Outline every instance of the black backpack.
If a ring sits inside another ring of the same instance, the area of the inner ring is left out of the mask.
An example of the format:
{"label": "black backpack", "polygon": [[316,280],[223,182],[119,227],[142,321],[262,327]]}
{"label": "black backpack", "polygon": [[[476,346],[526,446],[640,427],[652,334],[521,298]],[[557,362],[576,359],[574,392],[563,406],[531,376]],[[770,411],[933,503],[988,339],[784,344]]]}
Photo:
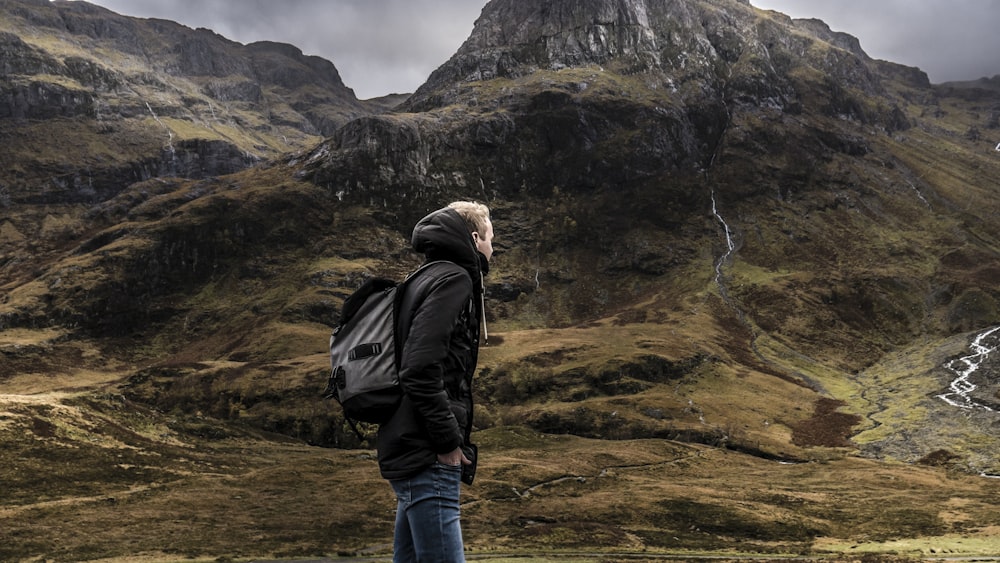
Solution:
{"label": "black backpack", "polygon": [[397,408],[402,397],[402,392],[399,386],[399,364],[402,344],[399,340],[398,314],[403,295],[409,281],[422,271],[436,262],[429,262],[420,267],[400,283],[384,278],[371,278],[345,300],[338,326],[333,330],[330,340],[331,373],[323,397],[336,399],[341,406],[348,421],[354,427],[354,421],[382,424],[390,418]]}

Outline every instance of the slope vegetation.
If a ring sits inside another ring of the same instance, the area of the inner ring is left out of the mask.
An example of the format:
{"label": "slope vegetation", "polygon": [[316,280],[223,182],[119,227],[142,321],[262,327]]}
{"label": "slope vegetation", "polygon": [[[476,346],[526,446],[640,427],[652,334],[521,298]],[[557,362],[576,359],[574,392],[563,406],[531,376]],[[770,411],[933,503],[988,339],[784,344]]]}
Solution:
{"label": "slope vegetation", "polygon": [[[998,553],[996,426],[1000,402],[989,358],[979,364],[967,402],[942,399],[956,375],[949,362],[970,353],[972,339],[1000,323],[1000,207],[995,93],[931,86],[921,71],[867,58],[854,38],[731,0],[657,2],[493,0],[467,42],[398,111],[354,117],[251,168],[182,177],[154,173],[95,183],[83,198],[53,189],[56,169],[78,174],[105,151],[97,144],[46,168],[42,152],[10,156],[37,183],[7,180],[0,227],[0,460],[0,479],[17,492],[0,506],[0,558],[201,557],[307,556],[387,551],[394,505],[368,447],[318,394],[326,382],[326,341],[345,297],[369,275],[402,276],[421,262],[408,247],[409,229],[423,214],[459,197],[487,201],[493,209],[497,252],[487,286],[490,340],[481,353],[475,437],[485,453],[479,478],[463,497],[467,544],[476,552],[594,551],[609,554],[948,554],[971,556]],[[49,14],[47,5],[6,1],[5,23],[24,45],[19,60],[64,37],[24,14]],[[0,120],[0,125],[37,144],[53,131],[99,131],[99,118],[85,115]],[[92,7],[55,5],[111,27],[123,21]],[[218,63],[239,64],[236,45]],[[151,75],[166,82],[170,69],[155,68]]]}

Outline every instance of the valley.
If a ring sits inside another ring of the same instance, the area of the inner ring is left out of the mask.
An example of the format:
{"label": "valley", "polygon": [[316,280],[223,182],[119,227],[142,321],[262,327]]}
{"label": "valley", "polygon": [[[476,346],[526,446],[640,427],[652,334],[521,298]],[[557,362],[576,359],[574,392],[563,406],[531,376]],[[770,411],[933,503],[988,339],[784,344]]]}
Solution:
{"label": "valley", "polygon": [[[928,455],[917,464],[887,460],[914,454],[886,447],[874,457],[859,454],[878,442],[864,432],[849,439],[855,423],[831,410],[801,413],[798,423],[774,411],[769,398],[790,396],[782,380],[746,372],[736,373],[711,362],[643,393],[560,405],[544,397],[556,391],[539,378],[530,387],[537,399],[504,408],[497,395],[482,408],[483,429],[474,436],[484,454],[476,485],[463,489],[463,518],[470,556],[486,558],[523,554],[604,553],[635,559],[723,557],[895,558],[982,557],[995,553],[1000,543],[1000,517],[993,506],[1000,482],[958,469],[951,455]],[[149,561],[227,557],[236,560],[267,557],[296,559],[344,554],[385,555],[390,544],[394,502],[375,465],[374,451],[365,447],[323,448],[256,428],[247,412],[227,420],[198,411],[164,410],[136,401],[131,368],[112,373],[63,365],[60,369],[7,378],[0,401],[0,437],[5,445],[2,478],[11,492],[0,511],[3,559],[18,560],[44,552],[49,559],[131,560],[140,556]],[[548,357],[567,367],[604,347],[620,351],[621,343],[608,341],[611,334],[647,349],[663,345],[648,325],[545,330],[499,330],[484,352],[485,386],[512,357],[529,357],[528,365],[542,366]],[[262,367],[259,394],[275,388],[290,396],[319,395],[326,357],[322,353],[290,359],[294,372]],[[867,434],[900,427],[891,402],[862,393],[871,410],[863,416],[878,423]],[[671,422],[667,440],[636,419],[639,413]],[[203,364],[195,373],[254,369],[250,363]],[[572,425],[588,437],[540,432],[530,427]],[[299,400],[299,406],[331,417],[333,405]],[[705,327],[672,327],[694,342]],[[963,353],[958,340],[930,357]],[[912,437],[910,447],[932,444],[927,435]],[[313,373],[312,377],[295,384],[290,373]],[[641,339],[619,332],[642,328]],[[899,356],[886,369],[914,360]],[[853,413],[864,403],[847,400]],[[227,393],[218,378],[213,388]],[[627,437],[650,431],[650,438]],[[949,406],[933,396],[930,403]]]}
{"label": "valley", "polygon": [[[883,463],[833,451],[792,463],[769,460],[721,448],[659,440],[597,440],[539,433],[523,427],[506,426],[480,432],[475,436],[486,454],[478,484],[465,490],[463,514],[470,555],[592,552],[630,554],[629,558],[674,558],[808,555],[819,559],[864,557],[979,557],[996,552],[1000,535],[994,503],[1000,483],[933,467]],[[377,475],[372,451],[317,448],[194,417],[179,418],[137,408],[119,395],[92,391],[2,398],[2,432],[8,458],[21,462],[4,465],[3,478],[15,490],[40,492],[7,498],[1,511],[4,560],[18,560],[42,552],[50,559],[108,559],[163,561],[223,556],[236,560],[267,556],[294,559],[350,553],[384,555],[391,541],[392,501],[390,489]]]}
{"label": "valley", "polygon": [[853,37],[735,0],[567,0],[575,9],[551,10],[516,0],[490,1],[466,43],[412,95],[359,102],[330,63],[273,42],[239,45],[206,30],[122,17],[83,2],[0,0],[0,136],[0,561],[230,561],[388,557],[395,504],[368,440],[355,435],[335,404],[320,398],[329,370],[327,343],[345,298],[369,276],[401,277],[421,262],[410,246],[410,229],[422,215],[458,198],[488,203],[498,238],[485,296],[490,339],[480,350],[474,438],[483,454],[476,484],[463,490],[463,527],[470,558],[703,559],[878,561],[989,559],[1000,556],[1000,448],[996,342],[1000,320],[1000,97],[978,83],[931,85],[921,70],[869,58]]}

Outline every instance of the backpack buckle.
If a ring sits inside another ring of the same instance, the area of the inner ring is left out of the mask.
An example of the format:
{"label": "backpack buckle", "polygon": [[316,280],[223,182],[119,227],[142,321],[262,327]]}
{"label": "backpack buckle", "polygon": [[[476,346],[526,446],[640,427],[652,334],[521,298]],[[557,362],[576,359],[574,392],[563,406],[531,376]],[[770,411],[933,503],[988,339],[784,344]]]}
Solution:
{"label": "backpack buckle", "polygon": [[380,354],[382,351],[382,344],[378,342],[368,343],[360,344],[348,352],[348,361],[353,361],[370,357]]}

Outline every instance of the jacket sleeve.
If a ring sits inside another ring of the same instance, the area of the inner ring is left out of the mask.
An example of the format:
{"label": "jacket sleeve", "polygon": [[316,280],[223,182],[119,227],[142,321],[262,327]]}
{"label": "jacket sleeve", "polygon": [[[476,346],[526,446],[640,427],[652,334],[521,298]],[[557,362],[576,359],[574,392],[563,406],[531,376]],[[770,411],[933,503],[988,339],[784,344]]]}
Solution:
{"label": "jacket sleeve", "polygon": [[463,435],[458,422],[453,414],[444,384],[443,366],[448,355],[452,334],[458,323],[462,308],[467,305],[473,290],[471,280],[464,271],[447,274],[433,281],[429,291],[414,313],[407,338],[404,344],[401,358],[400,383],[404,392],[413,404],[423,424],[435,453],[448,453],[463,443]]}

